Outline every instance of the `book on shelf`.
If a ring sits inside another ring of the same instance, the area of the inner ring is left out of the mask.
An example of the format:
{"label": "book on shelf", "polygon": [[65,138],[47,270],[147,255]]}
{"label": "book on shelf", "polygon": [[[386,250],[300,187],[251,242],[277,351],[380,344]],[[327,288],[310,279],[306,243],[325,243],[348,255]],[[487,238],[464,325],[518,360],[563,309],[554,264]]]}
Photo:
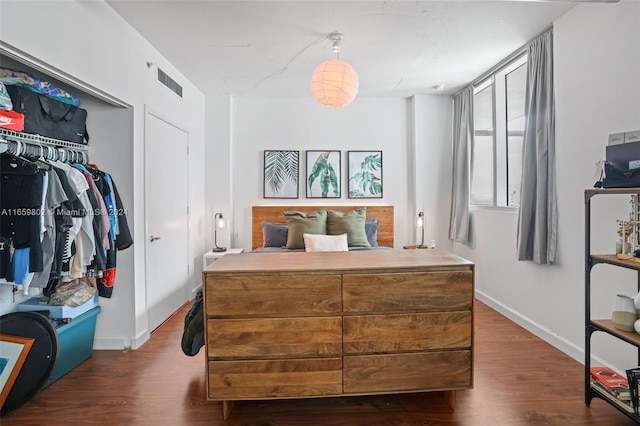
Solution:
{"label": "book on shelf", "polygon": [[626,400],[631,400],[631,392],[629,386],[629,382],[626,377],[607,367],[593,367],[589,370],[594,381],[602,385],[607,391],[611,393],[619,399]]}
{"label": "book on shelf", "polygon": [[627,377],[630,389],[632,405],[636,414],[638,414],[639,410],[640,400],[640,367],[630,369],[626,370]]}
{"label": "book on shelf", "polygon": [[590,383],[592,389],[598,390],[598,393],[618,407],[629,413],[634,413],[636,412],[630,401],[625,401],[618,398],[612,393],[603,385],[599,382],[592,380]]}

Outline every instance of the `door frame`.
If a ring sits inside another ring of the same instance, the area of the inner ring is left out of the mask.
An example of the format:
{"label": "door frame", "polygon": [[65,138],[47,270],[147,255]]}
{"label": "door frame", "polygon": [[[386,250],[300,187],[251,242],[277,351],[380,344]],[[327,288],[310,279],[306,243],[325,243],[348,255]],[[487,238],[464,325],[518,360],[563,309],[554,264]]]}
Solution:
{"label": "door frame", "polygon": [[[152,116],[186,133],[187,137],[187,151],[186,158],[188,170],[190,157],[190,133],[187,127],[181,124],[177,123],[172,119],[146,104],[144,110],[144,143],[143,156],[144,170],[143,174],[144,196],[144,261],[145,289],[144,291],[145,303],[144,303],[147,335],[149,336],[153,330],[150,327],[149,292],[149,278],[148,274],[150,261],[147,248],[149,233],[149,183],[147,180],[147,150],[149,146],[148,136],[149,116]],[[187,279],[183,289],[185,298],[185,302],[190,300],[191,288],[193,287],[191,273],[191,267],[192,251],[191,247],[190,222],[191,214],[189,206],[190,185],[190,180],[189,173],[187,173],[187,209],[186,213],[187,237]]]}

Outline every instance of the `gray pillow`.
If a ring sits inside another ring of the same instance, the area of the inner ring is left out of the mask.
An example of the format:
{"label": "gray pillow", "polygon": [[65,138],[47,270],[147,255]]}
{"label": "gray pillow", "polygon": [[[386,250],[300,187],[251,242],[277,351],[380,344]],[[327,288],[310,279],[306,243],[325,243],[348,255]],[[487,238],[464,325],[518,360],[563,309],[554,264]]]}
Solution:
{"label": "gray pillow", "polygon": [[366,236],[370,246],[374,247],[378,247],[377,237],[377,233],[379,225],[379,220],[375,219],[367,219],[365,222],[365,230]]}
{"label": "gray pillow", "polygon": [[263,239],[263,243],[262,247],[283,247],[287,245],[288,226],[287,224],[279,223],[262,222]]}
{"label": "gray pillow", "polygon": [[326,234],[327,210],[325,208],[307,213],[296,211],[285,211],[284,214],[287,219],[288,225],[288,231],[286,249],[300,249],[305,248],[303,234]]}

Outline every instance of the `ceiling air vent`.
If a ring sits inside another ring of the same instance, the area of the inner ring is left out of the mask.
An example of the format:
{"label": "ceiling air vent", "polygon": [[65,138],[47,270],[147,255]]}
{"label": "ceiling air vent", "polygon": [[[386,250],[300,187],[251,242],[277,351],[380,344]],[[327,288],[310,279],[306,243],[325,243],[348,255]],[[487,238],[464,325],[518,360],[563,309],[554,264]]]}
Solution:
{"label": "ceiling air vent", "polygon": [[182,86],[170,77],[162,70],[158,67],[158,81],[182,98]]}

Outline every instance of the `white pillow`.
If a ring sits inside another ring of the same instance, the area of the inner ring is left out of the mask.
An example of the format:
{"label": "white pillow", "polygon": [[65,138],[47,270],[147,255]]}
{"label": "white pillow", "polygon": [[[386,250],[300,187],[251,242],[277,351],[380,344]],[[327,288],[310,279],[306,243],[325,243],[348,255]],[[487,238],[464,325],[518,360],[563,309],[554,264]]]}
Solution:
{"label": "white pillow", "polygon": [[337,235],[311,234],[305,233],[304,232],[303,237],[306,252],[316,252],[339,251],[348,251],[348,242],[346,233]]}

